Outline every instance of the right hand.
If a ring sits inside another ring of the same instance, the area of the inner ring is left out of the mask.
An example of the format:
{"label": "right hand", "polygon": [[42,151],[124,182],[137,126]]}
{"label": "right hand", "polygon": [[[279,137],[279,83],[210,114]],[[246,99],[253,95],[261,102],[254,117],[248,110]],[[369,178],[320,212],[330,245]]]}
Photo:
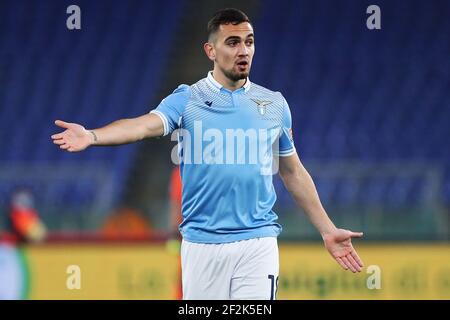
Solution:
{"label": "right hand", "polygon": [[81,151],[85,149],[90,146],[93,142],[93,135],[81,125],[74,123],[68,123],[60,120],[56,120],[55,124],[60,127],[66,129],[66,130],[60,133],[52,135],[53,143],[59,145],[61,149],[71,152],[76,152]]}

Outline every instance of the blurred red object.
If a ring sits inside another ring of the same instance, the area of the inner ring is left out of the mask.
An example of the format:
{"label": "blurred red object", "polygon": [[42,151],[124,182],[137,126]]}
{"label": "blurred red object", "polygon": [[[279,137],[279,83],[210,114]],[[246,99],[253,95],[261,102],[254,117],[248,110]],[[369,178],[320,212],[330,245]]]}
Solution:
{"label": "blurred red object", "polygon": [[45,226],[42,222],[37,211],[34,206],[34,199],[32,193],[26,190],[19,190],[13,194],[11,204],[9,216],[12,232],[18,242],[40,242],[46,237],[47,231]]}

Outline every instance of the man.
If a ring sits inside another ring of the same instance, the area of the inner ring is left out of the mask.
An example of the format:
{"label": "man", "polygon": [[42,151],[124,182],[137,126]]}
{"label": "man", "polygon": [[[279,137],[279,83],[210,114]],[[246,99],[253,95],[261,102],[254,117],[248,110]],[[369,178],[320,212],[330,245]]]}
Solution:
{"label": "man", "polygon": [[272,175],[266,172],[274,164],[272,155],[279,156],[279,172],[287,189],[321,234],[326,248],[341,266],[354,272],[360,272],[363,265],[351,243],[351,237],[361,237],[363,234],[336,228],[322,206],[312,180],[300,161],[293,144],[291,126],[291,116],[288,104],[282,95],[250,82],[248,78],[255,49],[253,27],[247,16],[241,11],[234,9],[224,9],[215,14],[208,24],[208,42],[204,44],[204,50],[208,58],[215,63],[213,71],[208,73],[207,77],[190,86],[181,85],[154,110],[138,118],[119,120],[99,129],[87,130],[80,125],[57,120],[55,124],[67,130],[52,136],[55,144],[70,152],[80,151],[92,145],[117,145],[169,134],[178,128],[181,162],[180,167],[183,184],[182,205],[183,221],[179,226],[183,237],[182,248],[183,299],[275,299],[279,268],[277,238],[282,228],[276,221],[278,217],[272,210],[276,197],[272,182]]}

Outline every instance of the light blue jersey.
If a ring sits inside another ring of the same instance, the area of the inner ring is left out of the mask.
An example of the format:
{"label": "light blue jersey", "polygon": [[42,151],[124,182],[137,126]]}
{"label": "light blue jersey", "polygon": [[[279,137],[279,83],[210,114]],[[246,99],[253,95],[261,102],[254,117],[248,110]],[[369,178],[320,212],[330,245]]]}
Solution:
{"label": "light blue jersey", "polygon": [[170,95],[164,99],[156,109],[151,111],[162,119],[164,126],[164,136],[176,131],[181,159],[180,168],[182,183],[182,209],[183,221],[180,226],[180,231],[184,239],[191,242],[206,243],[225,243],[260,237],[278,236],[282,228],[277,222],[278,217],[272,209],[277,197],[272,182],[273,155],[288,156],[295,153],[291,130],[291,116],[288,104],[282,95],[250,82],[248,78],[243,87],[234,91],[228,90],[215,80],[210,71],[207,77],[190,86],[182,84]]}

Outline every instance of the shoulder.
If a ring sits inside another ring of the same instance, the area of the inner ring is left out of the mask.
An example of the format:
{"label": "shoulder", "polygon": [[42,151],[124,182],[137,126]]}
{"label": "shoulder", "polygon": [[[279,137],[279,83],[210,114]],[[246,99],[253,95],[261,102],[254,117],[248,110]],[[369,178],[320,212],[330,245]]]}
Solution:
{"label": "shoulder", "polygon": [[207,78],[202,78],[190,86],[190,89],[193,94],[193,95],[201,93],[208,93],[213,90],[212,89],[210,85],[208,85],[208,81]]}
{"label": "shoulder", "polygon": [[190,98],[191,94],[191,90],[190,86],[185,84],[181,84],[169,95],[162,100],[162,104],[166,104],[177,107],[183,107],[186,105]]}
{"label": "shoulder", "polygon": [[277,102],[285,103],[285,99],[281,92],[277,91],[274,91],[260,85],[256,84],[252,82],[251,85],[250,90],[250,94],[254,95],[263,96],[276,101]]}
{"label": "shoulder", "polygon": [[190,86],[186,84],[180,84],[172,93],[172,95],[186,96],[190,96],[191,92],[191,86]]}

